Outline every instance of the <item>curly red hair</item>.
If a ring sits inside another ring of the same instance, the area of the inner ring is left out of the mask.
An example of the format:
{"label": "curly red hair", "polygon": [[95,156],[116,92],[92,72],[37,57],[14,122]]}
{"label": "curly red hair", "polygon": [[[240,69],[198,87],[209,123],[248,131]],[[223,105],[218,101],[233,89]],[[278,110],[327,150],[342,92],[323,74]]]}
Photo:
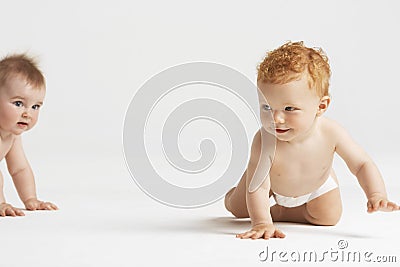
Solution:
{"label": "curly red hair", "polygon": [[278,84],[283,84],[300,78],[304,73],[308,73],[308,80],[309,88],[314,90],[320,97],[329,95],[329,81],[331,73],[327,56],[321,48],[307,48],[301,40],[300,42],[288,42],[276,49],[267,53],[267,55],[257,68],[258,72],[257,81]]}

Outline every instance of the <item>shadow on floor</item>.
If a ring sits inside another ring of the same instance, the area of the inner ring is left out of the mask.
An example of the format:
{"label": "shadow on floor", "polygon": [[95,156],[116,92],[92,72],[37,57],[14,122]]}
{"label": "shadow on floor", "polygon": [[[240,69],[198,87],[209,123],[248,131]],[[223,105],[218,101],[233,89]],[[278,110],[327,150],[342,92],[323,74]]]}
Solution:
{"label": "shadow on floor", "polygon": [[[159,220],[145,221],[136,221],[126,220],[119,218],[110,218],[102,220],[101,228],[96,229],[95,225],[90,225],[90,230],[106,231],[126,233],[140,232],[142,234],[146,232],[163,234],[172,232],[186,234],[213,234],[234,236],[239,233],[243,233],[251,228],[251,222],[249,218],[244,219],[240,219],[229,216],[223,217],[210,217],[206,218],[202,217],[188,218],[189,217],[181,218],[163,218]],[[358,228],[340,223],[336,226],[318,226],[306,224],[283,222],[278,222],[274,224],[288,236],[295,235],[302,235],[307,236],[314,235],[330,237],[364,239],[375,238],[379,237],[362,231],[357,232]]]}
{"label": "shadow on floor", "polygon": [[[375,236],[363,233],[356,233],[357,229],[350,231],[346,229],[339,224],[338,226],[318,226],[307,224],[284,222],[278,222],[274,224],[287,234],[302,234],[309,235],[307,234],[318,235],[335,236],[339,238],[353,238],[364,239],[375,238],[378,236]],[[196,231],[219,234],[232,235],[236,235],[237,233],[241,233],[250,229],[251,225],[250,219],[239,219],[232,217],[216,217],[212,218],[209,218],[196,221],[198,222],[193,221],[190,228],[186,230]]]}

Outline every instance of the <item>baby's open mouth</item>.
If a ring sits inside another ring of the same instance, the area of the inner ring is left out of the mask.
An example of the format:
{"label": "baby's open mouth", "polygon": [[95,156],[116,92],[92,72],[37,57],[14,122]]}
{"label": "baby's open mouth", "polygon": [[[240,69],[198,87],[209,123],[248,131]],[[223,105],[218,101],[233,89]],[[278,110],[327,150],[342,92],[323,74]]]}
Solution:
{"label": "baby's open mouth", "polygon": [[276,129],[276,132],[279,133],[284,133],[290,130],[288,129]]}
{"label": "baby's open mouth", "polygon": [[18,122],[17,124],[20,126],[28,126],[28,123],[24,122]]}

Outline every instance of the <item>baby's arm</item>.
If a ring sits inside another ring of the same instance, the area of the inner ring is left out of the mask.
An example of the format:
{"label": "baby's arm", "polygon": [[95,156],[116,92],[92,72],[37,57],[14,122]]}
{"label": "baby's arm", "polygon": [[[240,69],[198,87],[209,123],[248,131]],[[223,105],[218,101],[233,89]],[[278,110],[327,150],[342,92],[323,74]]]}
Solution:
{"label": "baby's arm", "polygon": [[344,160],[352,173],[356,176],[360,185],[365,193],[368,200],[367,205],[367,212],[384,211],[390,211],[399,210],[399,207],[396,203],[388,201],[384,182],[378,168],[373,161],[368,155],[350,136],[342,127],[335,123],[333,128],[337,138],[336,151]]}
{"label": "baby's arm", "polygon": [[[252,223],[252,229],[236,236],[243,239],[249,238],[254,239],[262,238],[267,239],[271,237],[277,237],[282,238],[286,236],[274,226],[270,212],[269,194],[270,188],[270,181],[269,176],[267,177],[258,189],[253,192],[249,192],[249,186],[257,168],[261,154],[261,134],[259,130],[253,141],[251,152],[250,160],[248,165],[246,183],[246,200],[248,212]],[[261,162],[261,164],[268,164],[265,162]],[[264,174],[268,176],[268,173]]]}
{"label": "baby's arm", "polygon": [[7,166],[10,174],[11,175],[17,191],[21,200],[25,204],[26,209],[31,210],[56,210],[57,206],[49,202],[44,202],[37,199],[36,193],[36,189],[33,172],[25,156],[22,145],[21,137],[17,135],[10,150],[5,157],[7,162]]}
{"label": "baby's arm", "polygon": [[24,216],[24,213],[19,209],[14,207],[7,203],[6,204],[5,198],[3,192],[3,177],[1,171],[0,173],[0,216]]}

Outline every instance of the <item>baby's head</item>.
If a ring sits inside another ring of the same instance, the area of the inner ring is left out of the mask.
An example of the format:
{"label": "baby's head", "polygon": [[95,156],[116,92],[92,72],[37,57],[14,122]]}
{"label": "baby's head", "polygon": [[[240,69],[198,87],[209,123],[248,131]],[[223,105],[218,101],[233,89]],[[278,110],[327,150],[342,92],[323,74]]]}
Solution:
{"label": "baby's head", "polygon": [[283,84],[300,79],[302,75],[306,74],[307,76],[309,89],[314,90],[318,97],[329,96],[329,81],[331,73],[327,58],[322,49],[316,49],[305,47],[302,42],[289,42],[276,49],[268,53],[267,55],[258,67],[258,73],[257,82],[262,83]]}
{"label": "baby's head", "polygon": [[327,58],[324,53],[320,50],[305,47],[302,42],[291,43],[290,42],[283,45],[277,49],[269,52],[258,68],[258,77],[257,79],[261,120],[263,127],[269,132],[276,135],[279,140],[287,141],[294,140],[298,137],[304,137],[311,133],[316,122],[316,118],[322,115],[327,109],[330,103],[329,88],[330,69]]}
{"label": "baby's head", "polygon": [[3,134],[11,133],[17,135],[32,128],[36,124],[39,113],[39,109],[43,103],[45,95],[45,78],[37,66],[33,59],[23,54],[18,54],[5,57],[0,62],[0,133]]}
{"label": "baby's head", "polygon": [[10,78],[16,78],[25,80],[29,84],[31,85],[33,89],[39,89],[37,90],[45,89],[45,79],[43,75],[37,66],[36,62],[31,58],[24,54],[14,54],[16,55],[11,55],[4,58],[0,61],[0,90]]}

